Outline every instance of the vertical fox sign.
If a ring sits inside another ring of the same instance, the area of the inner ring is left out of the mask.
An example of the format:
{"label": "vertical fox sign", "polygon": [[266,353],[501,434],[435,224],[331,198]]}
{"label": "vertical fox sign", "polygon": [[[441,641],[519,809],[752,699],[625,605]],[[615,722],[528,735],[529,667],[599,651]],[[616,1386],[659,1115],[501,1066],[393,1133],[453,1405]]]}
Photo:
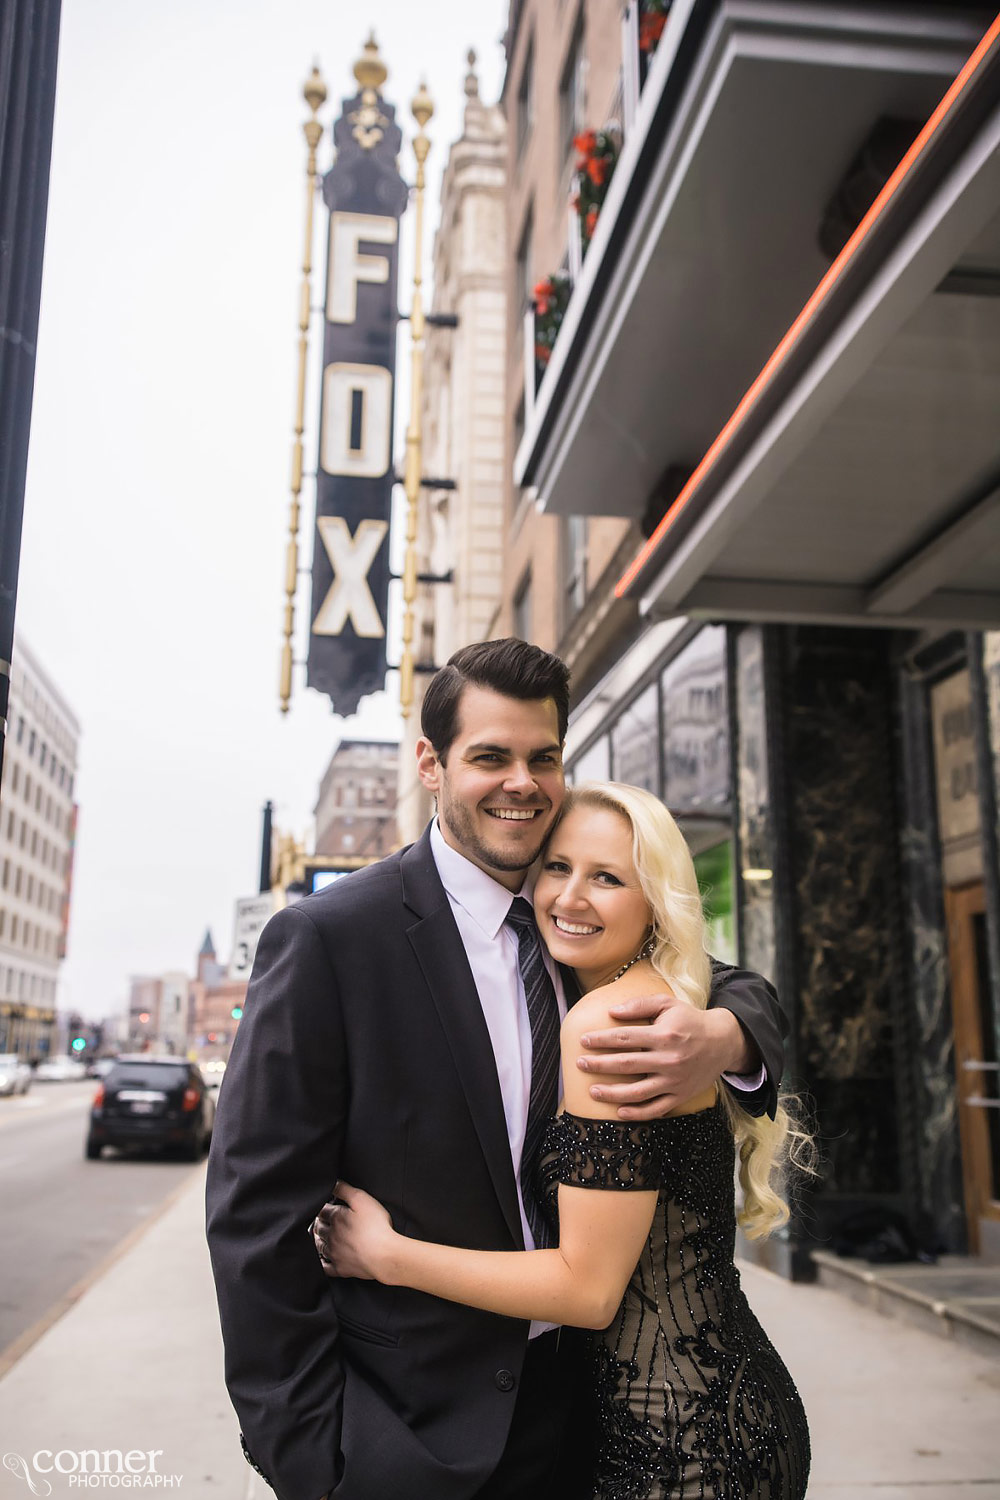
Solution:
{"label": "vertical fox sign", "polygon": [[318,469],[307,680],[310,686],[328,694],[338,715],[354,713],[361,698],[383,687],[386,669],[386,624],[389,575],[388,543],[392,486],[392,454],[399,222],[409,194],[396,165],[402,134],[379,91],[388,73],[371,38],[354,70],[361,92],[346,102],[334,129],[336,161],[323,180],[324,201],[330,213],[326,284]]}

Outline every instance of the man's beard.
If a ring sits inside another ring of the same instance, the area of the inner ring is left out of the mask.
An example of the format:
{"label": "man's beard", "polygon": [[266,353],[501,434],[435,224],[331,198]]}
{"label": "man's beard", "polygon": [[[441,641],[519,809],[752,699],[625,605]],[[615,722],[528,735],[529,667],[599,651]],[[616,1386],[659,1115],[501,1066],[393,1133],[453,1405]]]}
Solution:
{"label": "man's beard", "polygon": [[451,800],[443,790],[439,800],[439,813],[465,855],[484,866],[506,873],[530,869],[538,858],[548,835],[550,821],[546,815],[548,810],[542,810],[542,817],[546,824],[545,832],[541,835],[533,851],[507,854],[492,847],[483,840],[476,829],[473,815],[464,804]]}

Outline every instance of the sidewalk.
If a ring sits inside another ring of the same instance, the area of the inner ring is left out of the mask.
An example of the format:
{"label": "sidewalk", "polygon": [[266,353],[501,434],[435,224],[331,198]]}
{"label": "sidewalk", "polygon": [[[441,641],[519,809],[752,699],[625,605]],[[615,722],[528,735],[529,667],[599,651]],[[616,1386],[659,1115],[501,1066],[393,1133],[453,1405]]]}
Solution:
{"label": "sidewalk", "polygon": [[[222,1352],[203,1228],[204,1173],[200,1171],[162,1218],[23,1356],[0,1384],[0,1455],[87,1449],[162,1450],[155,1472],[183,1480],[157,1490],[196,1500],[265,1500],[271,1493],[241,1459],[237,1424],[222,1383]],[[747,1296],[798,1381],[812,1426],[814,1457],[809,1500],[973,1500],[1000,1500],[1000,1362],[873,1312],[823,1287],[792,1285],[756,1267],[743,1268]],[[23,1478],[0,1466],[1,1500],[26,1500],[31,1492]],[[53,1500],[82,1491],[68,1476],[50,1473]]]}

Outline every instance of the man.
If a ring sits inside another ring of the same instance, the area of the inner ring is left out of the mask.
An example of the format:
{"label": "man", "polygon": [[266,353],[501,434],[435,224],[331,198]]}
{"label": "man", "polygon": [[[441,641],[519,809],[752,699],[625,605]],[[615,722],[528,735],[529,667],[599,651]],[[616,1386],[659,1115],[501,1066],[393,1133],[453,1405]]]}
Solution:
{"label": "man", "polygon": [[[227,1381],[250,1461],[287,1500],[582,1500],[588,1495],[584,1428],[577,1404],[585,1383],[581,1335],[542,1328],[367,1280],[326,1280],[307,1230],[339,1177],[365,1188],[386,1204],[397,1228],[416,1237],[485,1249],[531,1248],[542,1232],[527,1166],[540,1118],[556,1107],[556,1075],[545,1085],[540,1072],[573,987],[541,953],[528,905],[529,875],[565,795],[561,754],[568,714],[568,671],[559,659],[515,639],[468,646],[432,679],[424,699],[417,754],[420,778],[437,799],[437,818],[415,845],[275,915],[261,936],[245,1010],[221,1095],[209,1168],[208,1228],[226,1346]],[[594,1095],[624,1101],[623,1117],[659,1116],[730,1070],[744,1075],[742,1103],[773,1110],[782,1064],[779,1014],[773,992],[759,976],[720,972],[709,1011],[696,1012],[664,995],[622,1008],[652,1023],[596,1036],[582,1065],[595,1073]]]}

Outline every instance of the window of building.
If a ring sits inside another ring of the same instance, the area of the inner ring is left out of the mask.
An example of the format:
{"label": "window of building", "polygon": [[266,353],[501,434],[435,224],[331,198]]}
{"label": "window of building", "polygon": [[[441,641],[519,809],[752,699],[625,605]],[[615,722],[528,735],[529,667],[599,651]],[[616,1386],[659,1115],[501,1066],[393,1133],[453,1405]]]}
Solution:
{"label": "window of building", "polygon": [[26,821],[22,820],[20,825],[19,836],[19,847],[24,850],[26,843],[27,829],[27,825]]}
{"label": "window of building", "polygon": [[41,786],[36,787],[35,804],[36,811],[41,812],[42,796],[42,791]]}
{"label": "window of building", "polygon": [[612,731],[612,750],[614,761],[614,775],[616,780],[643,788],[660,796],[660,744],[659,701],[657,685],[654,681],[622,713]]}
{"label": "window of building", "polygon": [[514,598],[513,611],[513,627],[514,635],[525,641],[530,641],[532,637],[532,599],[531,574],[529,569],[521,580]]}
{"label": "window of building", "polygon": [[525,310],[531,305],[533,297],[533,252],[532,248],[533,230],[533,213],[530,207],[526,215],[518,247],[516,261],[516,276],[515,295],[521,299],[521,311]]}
{"label": "window of building", "polygon": [[7,914],[5,908],[0,908],[0,940],[4,937],[6,928]]}
{"label": "window of building", "polygon": [[517,95],[516,159],[520,162],[532,130],[534,105],[533,92],[534,52],[533,41],[527,47]]}
{"label": "window of building", "polygon": [[524,435],[525,427],[525,398],[523,390],[514,415],[513,434],[513,445],[515,455],[519,448]]}
{"label": "window of building", "polygon": [[15,896],[19,896],[22,888],[22,876],[23,872],[20,866],[15,869],[14,882],[14,892]]}
{"label": "window of building", "polygon": [[573,784],[593,780],[607,780],[611,778],[611,765],[610,742],[608,735],[603,735],[573,763],[571,778]]}
{"label": "window of building", "polygon": [[588,525],[586,517],[570,515],[565,519],[564,544],[567,616],[570,620],[585,604],[587,589],[587,553]]}
{"label": "window of building", "polygon": [[29,756],[34,757],[36,745],[36,731],[32,728],[29,733],[28,752]]}
{"label": "window of building", "polygon": [[0,883],[5,890],[8,888],[10,872],[10,860],[5,858],[2,867],[2,875],[0,875]]}
{"label": "window of building", "polygon": [[36,830],[33,830],[31,837],[31,854],[33,858],[37,855],[38,839],[38,835]]}
{"label": "window of building", "polygon": [[18,720],[16,739],[19,745],[23,742],[25,727],[25,720],[21,715]]}
{"label": "window of building", "polygon": [[16,761],[14,762],[12,767],[11,776],[11,785],[12,791],[16,792],[18,790],[19,780],[19,767]]}
{"label": "window of building", "polygon": [[46,742],[42,741],[40,746],[39,757],[39,763],[40,769],[44,770],[46,765],[48,753],[48,748]]}
{"label": "window of building", "polygon": [[7,833],[7,837],[10,842],[14,842],[15,832],[15,820],[13,812],[8,812]]}
{"label": "window of building", "polygon": [[584,46],[583,7],[569,47],[560,84],[559,98],[561,155],[558,168],[561,175],[567,157],[573,152],[573,139],[584,129],[586,104],[585,95],[586,61]]}
{"label": "window of building", "polygon": [[32,788],[32,779],[30,773],[25,776],[24,795],[26,801],[30,803]]}
{"label": "window of building", "polygon": [[726,632],[724,626],[705,627],[665,669],[662,676],[665,730],[666,803],[674,812],[696,811],[703,816],[713,810],[727,810],[730,799],[729,731],[726,668]]}
{"label": "window of building", "polygon": [[14,942],[17,940],[19,927],[19,917],[15,912],[11,917],[11,941]]}
{"label": "window of building", "polygon": [[30,904],[34,897],[34,876],[29,873],[27,877],[26,886],[26,893],[25,898]]}

